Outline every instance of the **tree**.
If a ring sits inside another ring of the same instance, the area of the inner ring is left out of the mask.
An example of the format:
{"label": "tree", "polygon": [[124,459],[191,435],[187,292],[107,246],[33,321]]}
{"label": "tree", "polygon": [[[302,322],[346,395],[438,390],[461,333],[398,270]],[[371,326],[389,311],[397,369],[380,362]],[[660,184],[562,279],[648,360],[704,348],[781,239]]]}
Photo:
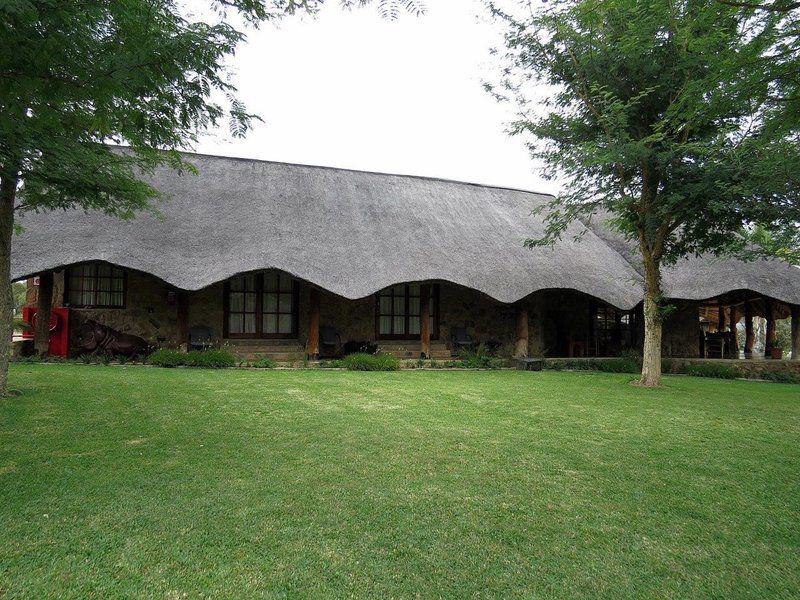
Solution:
{"label": "tree", "polygon": [[[325,0],[209,0],[207,20],[192,20],[181,13],[178,0],[8,0],[0,4],[0,314],[0,394],[6,394],[12,306],[10,258],[15,212],[80,207],[129,218],[157,202],[158,192],[140,180],[139,175],[166,163],[178,170],[192,170],[176,150],[192,145],[200,131],[228,119],[233,135],[244,136],[254,118],[236,98],[236,90],[227,77],[225,63],[245,36],[226,20],[231,11],[253,25],[300,11],[315,13]],[[379,0],[378,7],[387,18],[395,18],[402,8],[417,14],[425,9],[421,0]],[[364,6],[370,0],[342,0],[343,7]],[[107,142],[128,145],[130,152],[111,151]]]}
{"label": "tree", "polygon": [[641,385],[658,386],[661,379],[661,321],[666,307],[662,292],[662,266],[691,254],[739,252],[745,246],[744,228],[758,224],[765,230],[788,228],[798,221],[798,141],[796,132],[787,129],[770,97],[774,76],[763,59],[781,43],[783,16],[776,12],[691,0],[554,0],[535,9],[527,0],[515,0],[502,5],[489,1],[489,9],[506,27],[503,76],[499,84],[486,86],[499,98],[518,103],[521,118],[513,124],[512,133],[532,135],[529,146],[534,157],[544,160],[548,177],[565,177],[567,190],[546,208],[546,235],[526,242],[530,245],[555,243],[570,222],[604,210],[613,214],[612,225],[640,249],[644,274],[645,336]]}

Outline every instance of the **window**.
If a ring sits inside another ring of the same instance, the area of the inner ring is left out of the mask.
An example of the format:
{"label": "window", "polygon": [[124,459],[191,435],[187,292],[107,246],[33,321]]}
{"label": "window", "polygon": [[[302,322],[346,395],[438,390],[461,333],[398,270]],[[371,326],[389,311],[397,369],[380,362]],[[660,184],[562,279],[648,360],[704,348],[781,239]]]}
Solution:
{"label": "window", "polygon": [[[377,332],[379,338],[388,339],[414,339],[419,338],[421,331],[421,319],[420,283],[399,284],[383,290],[377,294]],[[437,317],[438,311],[438,286],[430,285],[429,313],[431,338],[438,337]]]}
{"label": "window", "polygon": [[88,263],[69,267],[65,272],[65,284],[64,301],[66,305],[75,308],[124,308],[126,296],[126,275],[124,270],[106,263]]}
{"label": "window", "polygon": [[606,306],[593,306],[590,312],[591,326],[591,350],[595,356],[613,356],[634,345],[635,328],[634,321],[634,313],[622,311]]}
{"label": "window", "polygon": [[293,337],[297,335],[298,308],[298,282],[287,274],[276,271],[269,271],[264,273],[250,274],[232,278],[226,285],[225,296],[226,313],[225,318],[227,337]]}

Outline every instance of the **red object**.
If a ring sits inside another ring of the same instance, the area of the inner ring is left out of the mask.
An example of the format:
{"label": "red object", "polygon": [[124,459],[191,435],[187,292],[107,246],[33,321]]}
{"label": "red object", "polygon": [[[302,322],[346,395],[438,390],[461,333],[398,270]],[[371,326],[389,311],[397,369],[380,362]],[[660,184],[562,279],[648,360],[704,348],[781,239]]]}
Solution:
{"label": "red object", "polygon": [[[56,356],[67,358],[69,353],[69,308],[55,307],[51,309],[49,343],[49,355]],[[37,308],[29,306],[25,306],[22,311],[23,319],[32,326],[23,330],[23,339],[32,339],[34,336]]]}

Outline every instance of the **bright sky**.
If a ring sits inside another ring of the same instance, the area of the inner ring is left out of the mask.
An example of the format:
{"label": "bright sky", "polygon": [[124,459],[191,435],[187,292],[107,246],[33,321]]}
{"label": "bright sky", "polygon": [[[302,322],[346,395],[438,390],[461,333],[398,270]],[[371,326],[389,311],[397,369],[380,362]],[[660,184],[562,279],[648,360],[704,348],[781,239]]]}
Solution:
{"label": "bright sky", "polygon": [[271,26],[248,32],[248,41],[238,51],[234,64],[241,100],[264,119],[243,140],[230,138],[225,131],[205,137],[195,149],[200,152],[365,170],[430,176],[542,191],[557,191],[556,184],[541,179],[520,138],[511,138],[504,132],[513,115],[511,107],[499,104],[482,89],[482,81],[494,75],[489,48],[500,43],[500,27],[489,20],[479,0],[428,0],[428,14],[418,18],[408,15],[393,23],[379,18],[375,7],[346,13],[333,3],[316,18],[289,18],[278,28]]}

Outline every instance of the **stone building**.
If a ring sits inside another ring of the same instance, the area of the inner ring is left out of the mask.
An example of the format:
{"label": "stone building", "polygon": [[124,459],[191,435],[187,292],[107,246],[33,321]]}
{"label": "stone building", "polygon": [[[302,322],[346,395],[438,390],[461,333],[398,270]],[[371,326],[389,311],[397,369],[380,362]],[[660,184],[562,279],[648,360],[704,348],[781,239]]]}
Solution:
{"label": "stone building", "polygon": [[[203,332],[242,355],[286,359],[335,353],[368,342],[400,356],[449,357],[463,340],[487,344],[501,353],[538,356],[611,356],[641,348],[643,281],[635,250],[606,227],[600,216],[585,224],[573,224],[554,248],[525,248],[524,240],[542,235],[545,224],[531,210],[552,198],[531,192],[436,179],[192,154],[186,155],[199,172],[178,174],[165,167],[145,179],[164,195],[156,210],[129,220],[75,210],[22,215],[23,232],[14,239],[12,274],[15,279],[42,278],[53,285],[52,306],[68,307],[71,330],[89,318],[162,346],[186,346],[193,332]],[[743,318],[800,318],[800,270],[778,261],[743,262],[699,257],[684,261],[664,272],[664,288],[674,308],[665,321],[663,347],[666,356],[693,357],[715,352],[739,356],[729,327]]]}

